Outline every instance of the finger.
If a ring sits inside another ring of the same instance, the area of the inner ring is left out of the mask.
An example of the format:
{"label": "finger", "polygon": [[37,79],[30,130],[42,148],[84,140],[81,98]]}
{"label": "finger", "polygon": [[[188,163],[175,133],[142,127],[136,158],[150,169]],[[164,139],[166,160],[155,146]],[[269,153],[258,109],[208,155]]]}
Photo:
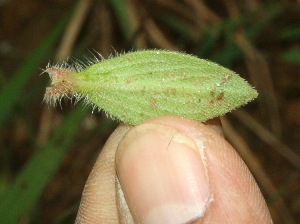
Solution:
{"label": "finger", "polygon": [[129,131],[120,142],[117,152],[116,159],[118,177],[127,203],[132,216],[136,223],[187,223],[193,221],[200,223],[271,223],[271,218],[264,200],[253,178],[245,165],[235,151],[224,139],[220,133],[210,126],[197,122],[176,117],[166,117],[153,119],[138,126]]}
{"label": "finger", "polygon": [[114,132],[110,137],[106,143],[99,156],[90,174],[85,186],[82,197],[79,210],[77,216],[75,223],[84,223],[89,224],[104,223],[119,223],[116,204],[115,175],[116,177],[115,164],[115,155],[118,143],[131,127],[124,125],[120,125]]}

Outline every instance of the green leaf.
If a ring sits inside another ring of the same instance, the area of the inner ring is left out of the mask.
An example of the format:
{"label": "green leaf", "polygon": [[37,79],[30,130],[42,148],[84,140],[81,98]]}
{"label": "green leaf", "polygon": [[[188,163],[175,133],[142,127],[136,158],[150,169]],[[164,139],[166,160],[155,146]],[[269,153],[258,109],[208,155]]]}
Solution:
{"label": "green leaf", "polygon": [[248,102],[257,96],[257,92],[244,80],[232,71],[214,63],[186,54],[168,51],[151,50],[130,53],[96,63],[81,70],[80,65],[74,65],[74,68],[70,67],[64,68],[60,66],[51,67],[46,70],[49,74],[52,80],[52,86],[47,88],[45,98],[47,102],[52,103],[59,102],[63,96],[69,97],[74,96],[78,99],[84,98],[85,103],[95,105],[103,110],[110,115],[120,120],[130,124],[137,124],[147,119],[158,116],[167,115],[177,115],[201,121],[205,121],[214,117],[222,115]]}
{"label": "green leaf", "polygon": [[114,11],[123,34],[126,39],[129,40],[133,33],[130,23],[129,19],[128,14],[124,0],[110,0],[110,3]]}
{"label": "green leaf", "polygon": [[290,49],[283,53],[282,58],[284,61],[297,64],[300,64],[300,48],[292,48],[294,49]]}
{"label": "green leaf", "polygon": [[300,24],[299,24],[292,26],[285,29],[281,32],[281,37],[282,39],[291,41],[298,40],[300,39]]}

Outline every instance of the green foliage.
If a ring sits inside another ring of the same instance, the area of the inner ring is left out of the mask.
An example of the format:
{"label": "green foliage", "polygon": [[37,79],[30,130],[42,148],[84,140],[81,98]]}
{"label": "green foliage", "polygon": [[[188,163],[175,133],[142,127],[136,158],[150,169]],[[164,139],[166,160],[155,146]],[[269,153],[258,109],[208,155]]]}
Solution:
{"label": "green foliage", "polygon": [[[287,62],[296,64],[300,64],[300,49],[297,43],[295,46],[285,51],[282,56],[282,59]],[[288,41],[298,41],[299,43],[300,37],[300,28],[299,24],[294,26],[289,27],[282,31],[281,36],[283,40]]]}
{"label": "green foliage", "polygon": [[55,101],[60,101],[63,96],[71,97],[75,95],[77,99],[84,98],[87,103],[94,104],[110,115],[124,122],[131,124],[137,124],[147,119],[164,115],[178,115],[201,121],[205,121],[214,117],[222,115],[248,102],[257,96],[257,92],[251,87],[240,77],[232,71],[209,61],[200,59],[186,54],[168,51],[150,50],[129,53],[113,58],[99,62],[85,68],[81,71],[75,72],[76,68],[80,70],[80,65],[75,65],[75,69],[65,68],[61,66],[51,67],[45,70],[49,73],[53,85],[46,90],[45,100],[55,105]]}
{"label": "green foliage", "polygon": [[[37,149],[36,153],[25,166],[12,183],[9,183],[8,173],[1,173],[1,190],[0,211],[1,223],[18,223],[21,217],[25,215],[36,203],[44,189],[51,179],[55,171],[56,171],[70,146],[76,132],[85,112],[83,108],[79,107],[72,112],[61,125],[54,135],[41,147]],[[32,88],[32,91],[23,96],[21,94],[29,80],[36,70],[41,61],[51,52],[55,44],[59,38],[70,16],[72,8],[66,14],[33,52],[29,58],[20,66],[10,80],[5,80],[5,84],[0,92],[0,126],[4,126],[5,122],[9,121],[13,108],[19,103],[19,99],[22,98],[22,103],[26,104],[23,109],[30,105],[29,99],[32,100],[32,93],[36,93],[35,90],[40,88],[40,86]],[[28,120],[21,112],[23,120],[28,123],[28,134],[31,133]],[[8,162],[3,157],[2,161]]]}
{"label": "green foliage", "polygon": [[297,24],[297,25],[289,27],[288,27],[281,32],[281,38],[284,40],[292,41],[295,40],[300,40],[300,24]]}
{"label": "green foliage", "polygon": [[125,2],[124,0],[110,0],[110,3],[113,8],[119,24],[121,30],[124,36],[128,41],[131,36],[132,36],[132,29],[130,25],[128,14]]}
{"label": "green foliage", "polygon": [[297,64],[300,64],[300,48],[294,48],[290,49],[283,53],[282,58],[284,61]]}
{"label": "green foliage", "polygon": [[44,188],[50,180],[60,164],[71,145],[75,135],[84,116],[86,111],[81,107],[76,107],[73,111],[64,121],[45,145],[40,148],[26,165],[14,182],[8,189],[6,193],[2,198],[0,204],[0,211],[1,223],[17,223],[20,218],[36,203]]}

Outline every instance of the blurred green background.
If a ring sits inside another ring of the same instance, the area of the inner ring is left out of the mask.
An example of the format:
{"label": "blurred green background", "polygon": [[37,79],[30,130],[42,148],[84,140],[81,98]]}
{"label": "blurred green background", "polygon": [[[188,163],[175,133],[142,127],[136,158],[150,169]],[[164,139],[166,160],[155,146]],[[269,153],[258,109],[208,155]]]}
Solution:
{"label": "blurred green background", "polygon": [[300,86],[300,0],[243,0],[239,1],[213,0],[209,1],[193,0],[80,0],[76,1],[66,0],[41,1],[37,0],[1,0],[0,5],[0,214],[0,223],[73,223],[76,215],[85,181],[104,143],[118,123],[107,118],[104,113],[92,113],[92,108],[84,107],[80,104],[74,105],[67,101],[62,103],[62,107],[50,108],[42,102],[44,91],[50,79],[45,75],[40,75],[46,64],[64,60],[68,57],[77,58],[83,61],[92,56],[90,52],[97,51],[105,57],[115,53],[147,48],[166,49],[186,52],[214,61],[235,71],[254,85],[260,94],[257,100],[228,115],[222,120],[226,137],[235,147],[249,167],[260,187],[268,204],[275,223],[300,223]]}

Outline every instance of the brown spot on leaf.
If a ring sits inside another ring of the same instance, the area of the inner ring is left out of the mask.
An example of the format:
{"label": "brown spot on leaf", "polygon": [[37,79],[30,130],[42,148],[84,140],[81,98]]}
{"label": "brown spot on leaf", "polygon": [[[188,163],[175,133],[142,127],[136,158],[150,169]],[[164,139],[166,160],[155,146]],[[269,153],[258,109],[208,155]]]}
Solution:
{"label": "brown spot on leaf", "polygon": [[221,86],[225,84],[225,83],[233,76],[229,74],[225,74],[223,79],[219,84],[218,82],[217,86]]}
{"label": "brown spot on leaf", "polygon": [[152,98],[150,101],[150,106],[153,108],[157,108],[158,105],[156,104],[158,104],[156,99]]}
{"label": "brown spot on leaf", "polygon": [[168,91],[168,93],[175,95],[177,91],[176,88],[169,88]]}
{"label": "brown spot on leaf", "polygon": [[218,101],[223,99],[224,95],[224,92],[221,92],[217,97],[217,99]]}
{"label": "brown spot on leaf", "polygon": [[173,73],[169,75],[170,77],[175,79],[177,76],[175,73]]}
{"label": "brown spot on leaf", "polygon": [[217,100],[209,100],[208,103],[208,107],[218,106],[222,105],[222,102]]}

